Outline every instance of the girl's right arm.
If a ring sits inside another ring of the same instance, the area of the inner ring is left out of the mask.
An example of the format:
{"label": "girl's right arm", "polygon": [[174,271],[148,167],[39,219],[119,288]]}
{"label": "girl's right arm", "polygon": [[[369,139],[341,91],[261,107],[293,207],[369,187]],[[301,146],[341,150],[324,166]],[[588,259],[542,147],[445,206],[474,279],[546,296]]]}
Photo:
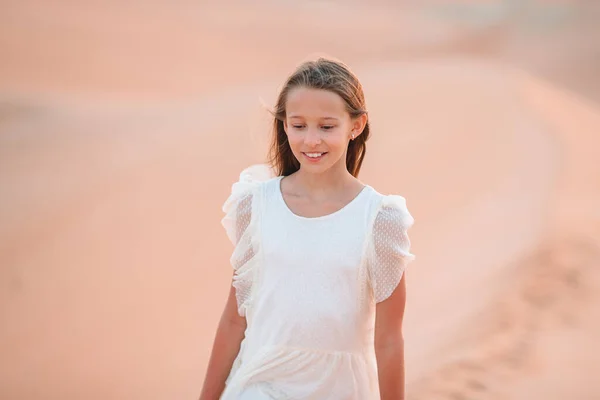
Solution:
{"label": "girl's right arm", "polygon": [[238,314],[235,288],[231,286],[228,298],[220,320],[214,340],[211,354],[203,386],[199,400],[218,400],[220,397],[225,387],[225,382],[229,374],[235,359],[239,351],[246,327],[246,319]]}

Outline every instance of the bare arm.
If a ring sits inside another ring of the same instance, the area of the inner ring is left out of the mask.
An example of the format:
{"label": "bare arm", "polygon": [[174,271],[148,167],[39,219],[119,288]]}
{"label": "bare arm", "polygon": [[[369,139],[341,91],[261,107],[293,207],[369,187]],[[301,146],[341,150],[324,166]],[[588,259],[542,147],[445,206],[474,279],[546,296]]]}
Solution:
{"label": "bare arm", "polygon": [[228,298],[219,323],[215,337],[202,391],[200,396],[200,400],[218,400],[222,393],[225,387],[225,382],[228,376],[234,361],[239,351],[246,327],[246,319],[238,314],[235,292],[235,288],[231,286]]}
{"label": "bare arm", "polygon": [[380,389],[380,396],[381,400],[405,400],[404,343],[402,331],[402,325],[405,307],[406,297],[406,288],[405,277],[403,276],[400,282],[389,298],[377,304],[376,309],[375,334],[375,349],[378,371],[378,377]]}

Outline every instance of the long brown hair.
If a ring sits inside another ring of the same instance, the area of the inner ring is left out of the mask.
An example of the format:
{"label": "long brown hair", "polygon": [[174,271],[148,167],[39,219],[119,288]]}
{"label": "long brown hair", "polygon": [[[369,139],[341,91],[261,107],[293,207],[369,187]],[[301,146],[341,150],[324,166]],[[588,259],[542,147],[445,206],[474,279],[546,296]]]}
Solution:
{"label": "long brown hair", "polygon": [[[269,149],[268,158],[274,172],[280,175],[286,176],[295,172],[300,168],[300,164],[292,152],[284,130],[285,110],[288,93],[296,87],[327,90],[336,93],[344,100],[347,111],[353,119],[367,113],[363,89],[358,79],[345,64],[339,61],[319,57],[317,60],[303,63],[289,76],[279,94],[273,114],[274,118],[272,140]],[[363,132],[353,140],[349,141],[346,159],[346,165],[348,170],[354,177],[358,177],[366,151],[366,142],[369,137],[370,129],[368,119]]]}

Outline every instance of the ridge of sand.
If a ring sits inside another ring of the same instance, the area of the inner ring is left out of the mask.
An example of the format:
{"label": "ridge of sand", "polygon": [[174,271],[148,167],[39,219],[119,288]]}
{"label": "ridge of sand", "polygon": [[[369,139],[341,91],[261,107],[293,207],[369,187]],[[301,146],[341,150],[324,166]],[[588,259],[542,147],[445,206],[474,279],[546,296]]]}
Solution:
{"label": "ridge of sand", "polygon": [[322,49],[348,62],[364,81],[374,132],[361,178],[383,192],[404,194],[417,221],[411,235],[417,260],[409,272],[409,301],[405,327],[408,391],[415,399],[597,399],[600,391],[595,375],[600,301],[598,297],[600,173],[597,156],[600,127],[597,74],[597,13],[584,11],[565,28],[525,36],[527,20],[503,19],[476,29],[466,23],[426,17],[415,8],[407,10],[379,2],[378,7],[334,2],[247,4],[237,1],[236,8],[198,3],[33,1],[9,2],[0,15],[0,317],[4,325],[0,333],[0,397],[20,399],[164,399],[197,397],[214,331],[230,279],[230,247],[219,225],[220,207],[240,169],[263,158],[269,123],[260,102],[270,104],[283,77],[303,56]]}
{"label": "ridge of sand", "polygon": [[600,108],[574,95],[561,90],[538,78],[525,74],[521,81],[526,98],[561,144],[562,154],[561,173],[557,176],[556,199],[551,203],[553,207],[551,229],[543,235],[536,250],[524,255],[509,266],[504,266],[498,275],[494,295],[466,330],[464,324],[460,333],[445,346],[445,361],[434,371],[415,380],[410,387],[410,397],[417,399],[464,399],[475,398],[483,400],[504,399],[562,399],[566,398],[591,399],[600,396],[600,391],[595,384],[593,373],[597,360],[595,353],[590,351],[600,333],[600,218],[594,205],[600,200],[598,193],[590,192],[592,182],[600,178],[600,167],[592,162],[598,139],[596,133],[600,127]]}
{"label": "ridge of sand", "polygon": [[[229,185],[223,177],[234,179],[237,172],[253,160],[234,159],[217,178],[201,170],[197,150],[206,136],[194,128],[210,119],[210,110],[197,113],[189,104],[172,105],[159,112],[156,106],[104,109],[94,102],[71,109],[36,106],[12,109],[13,117],[4,120],[2,181],[14,188],[2,200],[4,213],[3,246],[11,245],[9,276],[2,280],[12,288],[4,292],[4,316],[15,323],[4,343],[12,343],[11,370],[2,375],[12,380],[11,393],[18,393],[19,372],[28,367],[42,373],[45,365],[35,359],[56,359],[44,343],[25,340],[23,334],[34,321],[52,332],[45,341],[54,348],[66,348],[60,333],[75,326],[78,332],[69,342],[74,352],[60,356],[63,367],[50,374],[58,385],[62,373],[87,384],[70,393],[83,395],[109,377],[108,366],[118,374],[150,357],[167,357],[163,368],[189,364],[189,346],[199,340],[205,347],[194,359],[205,360],[218,310],[201,310],[192,294],[215,286],[214,281],[228,282],[227,268],[193,269],[190,259],[202,262],[196,237],[211,237],[219,218],[211,210],[218,209]],[[511,389],[519,389],[521,364],[513,365],[513,356],[538,337],[555,311],[538,302],[560,303],[572,289],[562,281],[586,281],[587,273],[564,263],[579,246],[577,239],[569,239],[553,270],[541,273],[539,260],[554,258],[555,244],[544,239],[556,202],[547,200],[557,191],[565,155],[557,146],[556,123],[540,114],[531,114],[521,106],[532,100],[523,87],[538,93],[530,79],[511,68],[459,59],[442,61],[395,63],[360,67],[370,94],[377,131],[386,138],[374,136],[363,178],[384,191],[405,193],[419,222],[412,234],[420,264],[410,272],[410,306],[407,316],[409,390],[417,396],[477,390],[491,396],[500,393],[497,384],[510,375]],[[133,340],[135,326],[171,321],[148,340],[169,342],[172,333],[188,328],[179,353],[162,354],[160,345],[149,353],[144,341],[129,344],[128,363],[119,368],[111,364],[118,357],[106,348],[96,364],[74,371],[79,352],[100,327],[86,315],[91,312],[114,329],[99,345]],[[33,308],[31,290],[50,307],[56,307],[55,291],[61,288],[86,301],[68,306],[47,321],[44,307]],[[402,164],[413,173],[396,175],[400,180],[381,173],[404,145]],[[151,300],[165,284],[178,290],[157,298],[179,304],[180,313],[173,314]],[[128,393],[143,394],[124,381],[104,394],[115,397]],[[227,243],[210,241],[214,259],[227,260]],[[152,228],[172,223],[178,237],[187,231],[191,240],[174,244],[172,230]],[[185,375],[154,389],[169,393],[184,383]],[[242,110],[253,97],[243,88],[234,106]],[[478,114],[468,114],[482,97],[491,105]],[[190,306],[204,315],[202,324],[189,322]],[[262,138],[245,134],[240,143],[257,147]],[[108,289],[102,285],[110,285],[111,299],[97,305],[94,299]],[[216,185],[218,195],[207,196],[199,182]],[[404,110],[403,122],[389,120],[396,107]],[[445,204],[428,200],[440,189],[445,195]],[[558,108],[575,107],[557,93]],[[154,375],[149,363],[135,380]],[[164,264],[179,265],[177,275],[162,270]],[[19,321],[19,306],[29,310],[27,321]],[[216,158],[227,142],[213,141]],[[225,96],[212,104],[216,110],[231,97]],[[46,136],[33,133],[36,126],[46,126]],[[537,284],[539,274],[548,273],[547,284]],[[205,292],[202,302],[224,294]],[[546,286],[560,288],[557,294],[546,295]],[[438,110],[435,118],[429,118],[425,106]],[[140,300],[128,299],[133,284]],[[120,316],[135,313],[139,319],[124,321]],[[520,326],[534,314],[533,327]],[[43,193],[44,205],[35,202],[36,193]],[[51,393],[60,387],[38,383]],[[34,266],[44,264],[47,270],[42,275]],[[93,281],[81,274],[95,270]],[[434,88],[439,92],[434,99],[427,95]],[[248,118],[238,126],[248,131]],[[542,247],[527,259],[530,248]],[[82,134],[91,126],[99,132]],[[155,305],[150,315],[145,302]],[[148,252],[147,244],[154,243],[155,251]],[[27,153],[28,163],[17,162]],[[491,120],[498,121],[497,127],[486,125]],[[405,132],[402,136],[393,135],[394,130]],[[422,184],[434,179],[436,186]],[[502,302],[508,294],[514,301]],[[479,332],[478,325],[490,327]],[[510,285],[518,277],[519,285]]]}

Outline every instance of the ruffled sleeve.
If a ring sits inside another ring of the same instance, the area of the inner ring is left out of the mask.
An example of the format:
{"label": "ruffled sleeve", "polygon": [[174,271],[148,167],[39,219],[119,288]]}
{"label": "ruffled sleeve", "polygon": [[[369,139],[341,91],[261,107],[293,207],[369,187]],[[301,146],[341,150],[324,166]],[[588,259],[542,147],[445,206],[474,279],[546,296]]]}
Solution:
{"label": "ruffled sleeve", "polygon": [[230,261],[234,271],[233,284],[236,290],[238,313],[242,316],[246,316],[246,311],[251,301],[252,284],[254,280],[260,247],[260,243],[257,231],[259,222],[261,191],[261,183],[271,177],[271,170],[265,165],[260,164],[249,167],[242,171],[238,181],[232,185],[231,193],[223,205],[222,209],[225,214],[221,222],[226,232],[227,236],[234,246]]}
{"label": "ruffled sleeve", "polygon": [[380,302],[388,298],[393,292],[399,283],[408,264],[416,258],[410,251],[410,241],[407,231],[413,225],[414,220],[407,208],[405,198],[397,195],[384,196],[377,211],[373,222],[367,256],[367,264],[370,284],[375,302]]}

